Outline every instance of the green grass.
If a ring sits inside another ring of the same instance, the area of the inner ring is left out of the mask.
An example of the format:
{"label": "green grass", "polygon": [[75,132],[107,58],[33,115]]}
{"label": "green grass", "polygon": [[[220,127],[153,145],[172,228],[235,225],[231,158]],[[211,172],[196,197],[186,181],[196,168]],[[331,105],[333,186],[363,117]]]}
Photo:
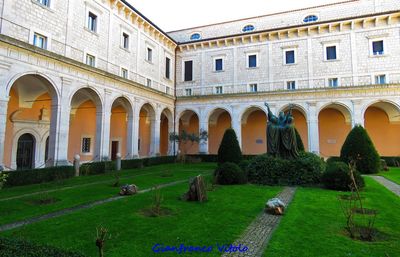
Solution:
{"label": "green grass", "polygon": [[390,167],[390,170],[386,172],[382,172],[378,174],[400,185],[400,168]]}
{"label": "green grass", "polygon": [[264,256],[267,257],[279,257],[283,256],[288,257],[315,257],[319,256],[330,257],[341,257],[345,256],[360,257],[370,256],[377,257],[381,256],[384,257],[386,253],[391,257],[400,256],[400,199],[382,186],[370,178],[365,178],[367,187],[362,194],[365,198],[365,208],[377,209],[379,213],[377,217],[376,226],[380,231],[387,235],[384,240],[381,239],[375,242],[364,242],[352,240],[344,234],[343,229],[345,222],[337,197],[342,192],[330,191],[321,189],[305,188],[299,188],[292,203],[289,207],[278,228],[272,238]]}
{"label": "green grass", "polygon": [[[0,191],[0,225],[22,220],[28,218],[39,216],[47,213],[79,205],[87,203],[112,197],[118,194],[120,187],[111,187],[115,180],[111,174],[105,174],[99,176],[75,178],[68,180],[61,186],[58,182],[41,185],[35,185],[23,187],[8,188],[3,191]],[[214,165],[206,164],[189,165],[173,164],[169,164],[132,171],[124,171],[120,180],[121,184],[136,184],[141,189],[149,188],[156,185],[190,178],[201,173],[208,174],[213,170]],[[21,194],[41,192],[47,190],[58,190],[50,193],[41,193],[31,196],[26,196],[22,198],[1,201],[3,199]],[[45,198],[54,198],[59,200],[55,203],[47,205],[39,205],[31,202]],[[169,170],[173,173],[173,177],[162,177],[161,174],[164,170]]]}
{"label": "green grass", "polygon": [[[218,187],[215,191],[208,192],[209,201],[202,203],[180,201],[179,197],[189,189],[187,183],[162,189],[162,193],[164,197],[164,206],[173,210],[174,215],[154,218],[143,216],[139,211],[152,204],[152,193],[138,195],[57,218],[30,225],[17,230],[4,232],[0,236],[13,236],[43,244],[47,244],[61,248],[76,251],[80,251],[90,256],[96,256],[96,248],[94,243],[96,228],[101,225],[109,229],[111,238],[106,244],[105,256],[110,257],[140,257],[161,256],[152,252],[152,247],[156,244],[175,246],[182,244],[197,246],[212,246],[216,247],[216,243],[223,244],[231,243],[242,234],[245,229],[251,222],[263,209],[266,200],[275,196],[281,189],[277,187],[268,187],[247,185]],[[220,252],[215,248],[211,254],[194,254],[198,256],[221,256]],[[166,253],[162,256],[175,256],[177,253]]]}

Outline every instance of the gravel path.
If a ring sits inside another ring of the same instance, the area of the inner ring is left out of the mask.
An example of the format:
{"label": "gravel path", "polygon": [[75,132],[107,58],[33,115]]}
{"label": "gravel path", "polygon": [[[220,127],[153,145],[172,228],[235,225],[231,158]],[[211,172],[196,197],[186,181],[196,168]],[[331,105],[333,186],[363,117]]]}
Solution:
{"label": "gravel path", "polygon": [[400,197],[400,185],[397,184],[381,176],[369,176],[381,184],[389,190],[393,192],[395,194]]}

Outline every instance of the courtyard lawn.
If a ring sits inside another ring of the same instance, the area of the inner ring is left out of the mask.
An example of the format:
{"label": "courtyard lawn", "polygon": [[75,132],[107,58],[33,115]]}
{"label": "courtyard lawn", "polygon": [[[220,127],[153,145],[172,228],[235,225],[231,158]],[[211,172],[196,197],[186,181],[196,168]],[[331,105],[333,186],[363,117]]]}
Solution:
{"label": "courtyard lawn", "polygon": [[105,257],[124,257],[175,256],[175,253],[154,254],[151,248],[156,244],[160,244],[172,246],[178,246],[183,243],[188,246],[214,246],[213,253],[194,254],[198,256],[221,256],[220,252],[216,248],[216,244],[226,244],[231,243],[243,233],[245,229],[263,209],[266,200],[276,195],[282,189],[278,187],[271,187],[247,185],[218,187],[215,191],[208,192],[209,201],[202,203],[180,201],[179,197],[188,190],[188,184],[183,184],[161,189],[164,199],[164,206],[169,208],[173,211],[173,215],[155,218],[143,216],[139,210],[152,205],[153,193],[140,194],[117,201],[57,218],[30,225],[16,230],[4,232],[0,236],[12,236],[65,249],[79,251],[89,256],[97,256],[97,250],[94,243],[96,231],[96,227],[101,226],[108,228],[111,238],[106,244]]}
{"label": "courtyard lawn", "polygon": [[396,167],[390,167],[390,170],[386,172],[382,172],[378,174],[400,185],[400,168]]}
{"label": "courtyard lawn", "polygon": [[359,257],[400,256],[400,198],[396,196],[371,178],[365,178],[366,182],[366,186],[365,190],[362,194],[365,198],[365,208],[378,209],[379,213],[376,221],[376,227],[385,234],[375,242],[364,242],[352,240],[344,234],[343,229],[345,222],[337,197],[342,192],[330,191],[321,189],[305,188],[299,188],[292,203],[289,207],[278,228],[272,238],[264,256],[267,257],[303,257],[315,257],[319,256],[330,257],[341,257],[346,256]]}
{"label": "courtyard lawn", "polygon": [[[111,174],[98,175],[100,176],[75,178],[67,180],[60,186],[60,182],[56,182],[40,185],[35,185],[23,187],[8,188],[0,192],[0,225],[11,223],[17,221],[42,215],[51,212],[95,201],[109,198],[117,195],[119,191],[119,187],[112,187],[115,180]],[[197,175],[201,173],[207,175],[214,169],[215,165],[211,164],[181,165],[183,164],[169,164],[160,166],[148,167],[140,170],[124,171],[120,179],[120,184],[136,184],[140,190],[150,188],[159,184],[163,184],[175,181],[184,180]],[[6,198],[18,195],[18,193],[23,194],[40,192],[38,194],[16,199],[5,200]],[[34,201],[45,200],[46,199],[55,199],[56,201],[50,204],[39,204]],[[172,172],[172,176],[165,176],[164,171],[167,170]],[[49,193],[42,193],[46,190],[57,190]]]}

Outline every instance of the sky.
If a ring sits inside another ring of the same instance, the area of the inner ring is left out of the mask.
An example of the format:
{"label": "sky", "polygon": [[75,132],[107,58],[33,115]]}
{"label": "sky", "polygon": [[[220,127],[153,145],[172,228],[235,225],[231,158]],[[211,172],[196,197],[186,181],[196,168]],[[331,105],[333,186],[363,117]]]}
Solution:
{"label": "sky", "polygon": [[342,1],[340,0],[240,0],[188,0],[126,0],[159,27],[166,32],[198,26],[237,19],[244,18],[290,10],[332,3]]}

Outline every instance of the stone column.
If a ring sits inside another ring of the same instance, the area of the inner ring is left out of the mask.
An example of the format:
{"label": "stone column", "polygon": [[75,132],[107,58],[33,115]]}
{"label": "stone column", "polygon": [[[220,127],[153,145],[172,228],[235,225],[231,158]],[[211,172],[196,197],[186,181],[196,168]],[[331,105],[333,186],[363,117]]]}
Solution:
{"label": "stone column", "polygon": [[[209,140],[205,141],[206,140],[201,140],[199,143],[199,153],[202,154],[209,154]],[[208,133],[208,126],[209,128],[208,120],[206,119],[202,119],[201,121],[200,119],[199,130],[199,136],[202,131],[207,131]]]}
{"label": "stone column", "polygon": [[319,155],[320,154],[319,147],[319,128],[318,115],[316,105],[316,103],[308,103],[308,113],[307,117],[308,131],[308,139],[309,151]]}
{"label": "stone column", "polygon": [[242,149],[242,135],[241,130],[242,132],[241,116],[239,108],[239,106],[234,106],[233,109],[233,113],[231,119],[231,123],[232,127],[236,133],[237,139],[239,143],[240,148]]}
{"label": "stone column", "polygon": [[175,130],[175,123],[173,121],[174,114],[170,119],[172,120],[168,120],[168,153],[166,153],[170,156],[174,156],[175,154],[176,149],[179,149],[175,146],[176,142],[171,141],[170,138],[169,139],[171,133],[178,133],[178,130]]}
{"label": "stone column", "polygon": [[126,147],[127,147],[126,151],[127,155],[127,159],[133,159],[134,157],[134,141],[136,140],[134,137],[134,119],[133,114],[128,114],[127,121],[127,140]]}
{"label": "stone column", "polygon": [[362,111],[362,100],[352,100],[353,110],[352,122],[352,126],[353,128],[357,125],[365,126],[365,120]]}
{"label": "stone column", "polygon": [[0,99],[0,170],[4,169],[5,167],[4,163],[5,139],[6,125],[7,119],[8,99]]}
{"label": "stone column", "polygon": [[133,107],[134,110],[133,111],[134,114],[132,118],[133,127],[132,138],[132,148],[133,146],[132,152],[133,158],[139,158],[139,132],[140,112],[140,105],[139,101],[135,100],[135,103]]}
{"label": "stone column", "polygon": [[96,149],[99,149],[99,154],[98,156],[100,161],[106,161],[110,159],[110,134],[111,112],[112,105],[111,100],[111,92],[106,91],[104,101],[101,112],[97,111],[96,142]]}
{"label": "stone column", "polygon": [[152,134],[152,141],[151,154],[153,156],[159,156],[160,154],[160,127],[161,123],[160,116],[158,116],[157,113],[155,119],[151,122],[152,130],[151,128]]}

